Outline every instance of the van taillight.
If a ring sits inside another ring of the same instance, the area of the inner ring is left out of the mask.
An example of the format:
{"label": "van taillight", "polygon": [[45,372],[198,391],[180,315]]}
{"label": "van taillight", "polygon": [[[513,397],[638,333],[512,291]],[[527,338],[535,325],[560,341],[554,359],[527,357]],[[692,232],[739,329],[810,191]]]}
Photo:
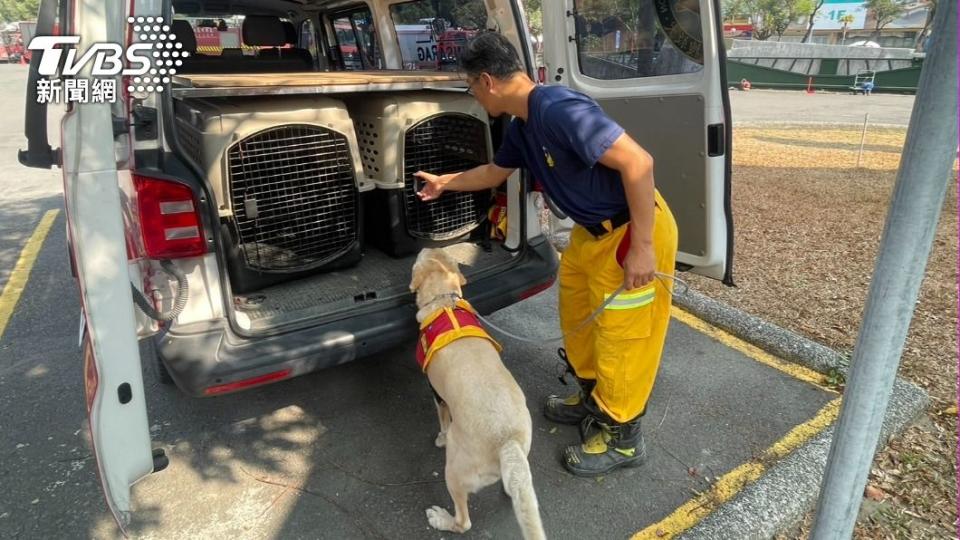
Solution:
{"label": "van taillight", "polygon": [[153,259],[164,259],[188,257],[200,255],[206,252],[206,243],[199,214],[192,190],[186,185],[174,181],[133,174],[133,181],[137,193],[140,224],[146,255]]}

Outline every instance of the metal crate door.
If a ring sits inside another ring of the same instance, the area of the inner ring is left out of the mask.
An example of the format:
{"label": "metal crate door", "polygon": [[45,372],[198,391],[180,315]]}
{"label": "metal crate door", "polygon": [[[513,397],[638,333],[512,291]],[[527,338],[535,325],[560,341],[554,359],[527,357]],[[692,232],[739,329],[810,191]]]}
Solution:
{"label": "metal crate door", "polygon": [[489,127],[484,121],[465,114],[448,113],[432,117],[418,123],[407,130],[404,139],[404,183],[405,221],[408,234],[417,238],[432,240],[445,240],[466,234],[478,226],[482,221],[491,196],[489,191],[475,192],[446,192],[434,201],[422,202],[417,195],[418,181],[412,175],[419,170],[439,175],[463,171],[489,162],[488,148]]}
{"label": "metal crate door", "polygon": [[335,131],[312,125],[285,125],[261,131],[234,144],[228,151],[229,190],[241,248],[246,265],[252,269],[271,272],[289,272],[306,270],[317,267],[337,258],[356,241],[358,234],[358,196],[353,165],[346,137]]}

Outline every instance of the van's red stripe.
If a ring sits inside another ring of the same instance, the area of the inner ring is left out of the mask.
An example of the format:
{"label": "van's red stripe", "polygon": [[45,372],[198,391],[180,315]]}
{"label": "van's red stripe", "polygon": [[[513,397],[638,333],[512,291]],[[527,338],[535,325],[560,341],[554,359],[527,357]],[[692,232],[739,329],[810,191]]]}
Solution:
{"label": "van's red stripe", "polygon": [[273,382],[287,378],[292,374],[292,369],[287,369],[266,374],[235,382],[209,387],[204,390],[204,394],[208,396],[222,394]]}

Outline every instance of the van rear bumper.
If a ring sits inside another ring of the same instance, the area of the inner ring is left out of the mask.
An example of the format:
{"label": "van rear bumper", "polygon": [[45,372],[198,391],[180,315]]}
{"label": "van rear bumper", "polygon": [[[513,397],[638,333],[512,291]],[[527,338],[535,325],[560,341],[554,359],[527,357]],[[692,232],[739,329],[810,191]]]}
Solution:
{"label": "van rear bumper", "polygon": [[[207,324],[173,328],[159,339],[155,348],[178,388],[197,398],[240,390],[230,385],[252,381],[246,388],[338,365],[405,343],[413,342],[419,328],[415,319],[416,307],[412,302],[278,335],[250,338],[236,335],[224,319],[211,321]],[[503,273],[468,284],[463,292],[482,315],[514,304],[529,295],[532,290],[548,287],[557,278],[558,256],[544,237],[538,237],[530,241],[519,263]]]}

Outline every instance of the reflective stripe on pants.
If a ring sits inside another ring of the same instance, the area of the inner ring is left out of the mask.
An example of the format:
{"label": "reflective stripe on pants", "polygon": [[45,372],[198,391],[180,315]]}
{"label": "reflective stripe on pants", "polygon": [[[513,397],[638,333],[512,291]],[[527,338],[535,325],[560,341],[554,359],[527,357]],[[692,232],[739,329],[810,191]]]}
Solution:
{"label": "reflective stripe on pants", "polygon": [[[624,225],[598,239],[581,226],[575,226],[571,234],[570,244],[562,256],[559,275],[560,286],[559,311],[567,354],[576,376],[597,381],[592,395],[600,408],[616,422],[628,422],[643,412],[652,389],[659,365],[670,317],[672,280],[659,279],[641,288],[622,292],[592,323],[575,332],[576,328],[623,283],[623,271],[616,258],[617,248],[628,233],[629,225]],[[673,215],[657,192],[653,237],[657,271],[669,275],[674,273],[677,245],[677,230]]]}

